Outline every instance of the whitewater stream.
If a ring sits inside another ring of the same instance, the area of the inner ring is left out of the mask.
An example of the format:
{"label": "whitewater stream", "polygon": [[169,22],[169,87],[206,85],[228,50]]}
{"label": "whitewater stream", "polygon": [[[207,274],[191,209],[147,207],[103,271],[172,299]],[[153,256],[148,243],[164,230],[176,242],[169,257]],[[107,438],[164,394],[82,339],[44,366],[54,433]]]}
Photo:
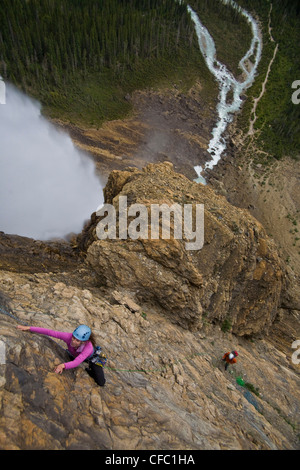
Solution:
{"label": "whitewater stream", "polygon": [[240,60],[239,65],[243,73],[243,81],[238,81],[228,69],[226,66],[217,60],[215,43],[208,31],[202,23],[194,10],[188,5],[188,10],[194,23],[200,50],[210,71],[214,76],[218,83],[219,87],[219,102],[217,106],[217,111],[218,117],[217,122],[212,132],[212,138],[209,143],[208,151],[213,159],[206,163],[204,167],[200,166],[195,167],[198,177],[195,181],[206,185],[204,174],[207,168],[211,169],[217,164],[226,148],[226,142],[224,134],[228,124],[233,120],[234,115],[240,108],[242,104],[242,95],[253,83],[259,62],[261,57],[262,45],[258,26],[254,18],[245,10],[232,0],[222,0],[224,4],[235,9],[246,18],[252,29],[252,41],[249,49],[242,59]]}

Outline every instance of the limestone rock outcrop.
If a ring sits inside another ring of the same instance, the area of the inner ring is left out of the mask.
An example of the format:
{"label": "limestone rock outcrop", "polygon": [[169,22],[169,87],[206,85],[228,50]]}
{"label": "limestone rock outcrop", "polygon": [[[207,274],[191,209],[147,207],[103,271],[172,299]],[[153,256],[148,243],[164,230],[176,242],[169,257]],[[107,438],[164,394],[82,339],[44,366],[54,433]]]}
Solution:
{"label": "limestone rock outcrop", "polygon": [[113,205],[118,215],[120,196],[126,196],[128,207],[133,204],[141,204],[147,207],[150,215],[152,204],[185,205],[204,204],[204,244],[200,250],[186,249],[187,238],[177,239],[173,238],[156,240],[143,238],[135,240],[129,238],[101,239],[97,238],[96,228],[101,218],[94,214],[91,222],[78,242],[82,249],[87,251],[87,260],[97,274],[100,283],[112,287],[116,286],[130,291],[139,302],[153,302],[160,305],[172,320],[191,330],[201,328],[204,319],[224,325],[238,335],[252,335],[267,330],[276,317],[284,282],[283,267],[274,243],[267,235],[261,224],[246,211],[230,205],[223,196],[218,196],[208,187],[191,181],[184,176],[175,172],[169,162],[158,164],[150,164],[142,170],[133,169],[112,172],[105,188],[105,203]]}

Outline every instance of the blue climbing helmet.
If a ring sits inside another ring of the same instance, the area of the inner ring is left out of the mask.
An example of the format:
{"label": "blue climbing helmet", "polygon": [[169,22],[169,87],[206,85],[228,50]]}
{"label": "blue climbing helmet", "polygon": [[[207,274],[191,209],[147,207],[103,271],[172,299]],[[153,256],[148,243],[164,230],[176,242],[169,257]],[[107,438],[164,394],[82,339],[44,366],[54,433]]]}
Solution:
{"label": "blue climbing helmet", "polygon": [[90,338],[91,334],[91,329],[86,325],[80,325],[73,331],[73,335],[77,340],[82,341],[86,341]]}

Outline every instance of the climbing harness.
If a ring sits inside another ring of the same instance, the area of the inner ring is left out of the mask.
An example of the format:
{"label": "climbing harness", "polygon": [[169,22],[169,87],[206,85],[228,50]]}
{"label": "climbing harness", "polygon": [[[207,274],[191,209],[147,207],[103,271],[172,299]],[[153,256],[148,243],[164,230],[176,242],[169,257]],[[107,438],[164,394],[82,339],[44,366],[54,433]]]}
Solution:
{"label": "climbing harness", "polygon": [[103,367],[106,365],[107,361],[107,357],[105,353],[103,352],[101,347],[100,346],[96,346],[93,354],[89,359],[90,362],[96,365]]}
{"label": "climbing harness", "polygon": [[[91,356],[90,356],[83,361],[83,362],[90,363],[103,367],[105,366],[107,361],[107,357],[100,346],[96,346],[95,348],[94,346],[94,351]],[[74,359],[76,357],[67,349],[65,349],[70,358]]]}

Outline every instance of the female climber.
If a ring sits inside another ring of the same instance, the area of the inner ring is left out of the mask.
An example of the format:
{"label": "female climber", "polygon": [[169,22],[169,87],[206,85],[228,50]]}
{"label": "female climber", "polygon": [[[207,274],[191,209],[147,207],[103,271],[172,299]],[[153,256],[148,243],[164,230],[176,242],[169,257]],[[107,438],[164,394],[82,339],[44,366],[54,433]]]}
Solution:
{"label": "female climber", "polygon": [[71,333],[57,331],[38,327],[18,325],[17,328],[23,331],[29,331],[53,337],[64,341],[68,347],[67,351],[72,358],[75,358],[72,361],[60,364],[53,370],[60,375],[64,369],[68,369],[75,368],[84,361],[88,363],[89,367],[86,370],[99,386],[104,386],[106,380],[105,380],[103,368],[96,358],[95,353],[95,341],[90,328],[86,325],[80,325]]}

